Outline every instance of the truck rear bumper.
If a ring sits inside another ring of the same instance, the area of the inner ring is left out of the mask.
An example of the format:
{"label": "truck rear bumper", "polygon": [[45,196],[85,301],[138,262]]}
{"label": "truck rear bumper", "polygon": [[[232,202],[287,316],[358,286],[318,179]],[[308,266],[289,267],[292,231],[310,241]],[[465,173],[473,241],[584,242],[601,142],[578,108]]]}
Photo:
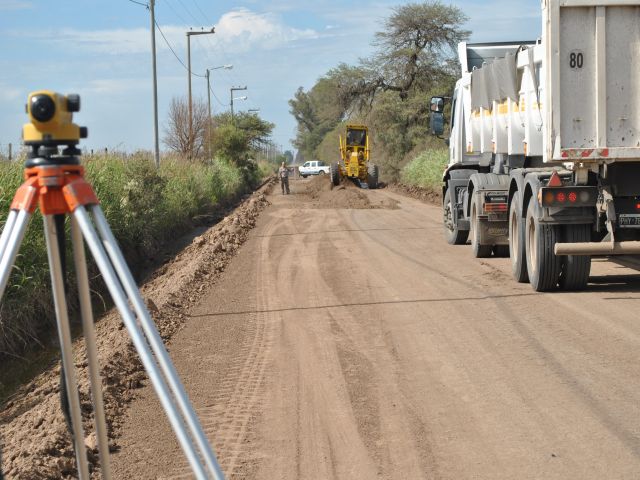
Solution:
{"label": "truck rear bumper", "polygon": [[627,255],[640,254],[640,241],[630,241],[614,242],[605,241],[601,242],[566,243],[556,243],[554,251],[556,255]]}

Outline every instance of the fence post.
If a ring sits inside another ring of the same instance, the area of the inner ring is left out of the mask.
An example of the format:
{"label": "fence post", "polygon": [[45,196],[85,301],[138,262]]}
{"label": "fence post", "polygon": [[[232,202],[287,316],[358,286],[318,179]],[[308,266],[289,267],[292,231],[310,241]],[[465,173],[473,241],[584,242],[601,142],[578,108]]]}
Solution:
{"label": "fence post", "polygon": [[11,163],[12,159],[12,143],[9,143],[8,146],[8,159]]}

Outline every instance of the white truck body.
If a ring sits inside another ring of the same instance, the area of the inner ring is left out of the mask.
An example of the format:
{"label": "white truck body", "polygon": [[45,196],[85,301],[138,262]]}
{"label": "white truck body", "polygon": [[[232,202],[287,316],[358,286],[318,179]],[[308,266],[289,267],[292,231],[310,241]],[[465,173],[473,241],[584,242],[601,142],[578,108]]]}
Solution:
{"label": "white truck body", "polygon": [[[635,0],[546,0],[543,4],[543,40],[535,44],[487,45],[459,45],[459,57],[463,72],[457,86],[464,105],[466,134],[457,147],[463,147],[466,155],[495,154],[542,156],[544,162],[596,163],[627,160],[636,161],[640,158],[640,38],[640,4]],[[484,66],[470,65],[469,56],[478,50],[484,55]],[[511,57],[516,71],[494,67]],[[462,161],[463,151],[452,152],[451,162]],[[493,49],[497,57],[490,58]]]}
{"label": "white truck body", "polygon": [[[461,43],[458,49],[461,71],[451,101],[449,164],[443,178],[445,233],[449,243],[462,244],[470,237],[475,257],[503,254],[507,247],[517,281],[529,279],[536,290],[549,290],[563,285],[568,289],[584,288],[588,279],[590,255],[617,255],[640,254],[640,0],[542,0],[542,38],[535,41],[474,44]],[[432,133],[443,132],[444,97],[432,97]]]}

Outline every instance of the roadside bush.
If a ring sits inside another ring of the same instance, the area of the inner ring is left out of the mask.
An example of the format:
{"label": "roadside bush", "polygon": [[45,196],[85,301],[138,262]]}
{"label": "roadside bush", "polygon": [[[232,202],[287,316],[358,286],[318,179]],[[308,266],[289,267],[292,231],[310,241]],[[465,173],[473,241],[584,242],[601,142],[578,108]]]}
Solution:
{"label": "roadside bush", "polygon": [[[88,180],[94,187],[106,216],[135,276],[140,273],[140,268],[149,265],[148,259],[155,256],[161,247],[190,229],[193,217],[211,212],[218,206],[229,202],[250,188],[245,181],[239,167],[225,160],[214,160],[208,163],[163,160],[160,170],[156,169],[149,155],[140,153],[125,157],[106,156],[90,157],[84,160]],[[55,339],[55,318],[52,306],[48,265],[41,216],[36,212],[31,222],[0,308],[0,358],[19,355],[38,346],[48,346],[47,338]],[[0,163],[0,229],[4,225],[13,194],[22,181],[22,165],[15,163]],[[75,292],[75,280],[69,276],[69,292]],[[66,261],[73,263],[70,244]],[[93,275],[97,272],[95,266],[89,265]]]}
{"label": "roadside bush", "polygon": [[401,175],[401,181],[406,184],[431,189],[438,189],[442,182],[442,174],[448,162],[448,150],[442,149],[431,149],[420,154],[407,164],[403,169]]}

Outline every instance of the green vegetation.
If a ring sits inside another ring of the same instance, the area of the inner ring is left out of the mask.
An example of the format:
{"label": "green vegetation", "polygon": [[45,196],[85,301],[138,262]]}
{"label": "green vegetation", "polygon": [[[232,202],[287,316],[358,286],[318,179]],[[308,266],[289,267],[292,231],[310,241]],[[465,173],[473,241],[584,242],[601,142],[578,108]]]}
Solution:
{"label": "green vegetation", "polygon": [[442,184],[442,175],[448,160],[448,150],[444,149],[434,149],[425,151],[413,159],[403,169],[401,175],[401,181],[406,184],[434,190],[438,190]]}
{"label": "green vegetation", "polygon": [[[391,181],[400,179],[405,164],[418,153],[435,144],[428,133],[429,115],[429,100],[432,95],[445,95],[451,92],[458,74],[455,60],[457,44],[468,38],[470,32],[462,28],[467,19],[459,8],[436,1],[410,3],[394,8],[390,16],[382,22],[381,30],[376,33],[372,44],[376,51],[368,58],[362,59],[358,65],[341,64],[323,75],[308,92],[300,88],[289,102],[291,112],[298,122],[295,143],[305,159],[318,158],[327,162],[332,162],[337,154],[337,135],[342,129],[343,122],[363,123],[370,127],[373,162],[380,166],[384,178]],[[442,145],[439,141],[436,148],[441,149]]]}
{"label": "green vegetation", "polygon": [[[163,245],[192,228],[192,217],[212,212],[217,206],[227,203],[250,189],[252,183],[257,183],[261,171],[256,168],[250,176],[239,166],[224,159],[218,159],[205,163],[163,159],[160,170],[156,170],[148,154],[135,154],[124,158],[109,156],[89,157],[84,160],[88,180],[92,183],[101,201],[102,207],[116,237],[135,274],[155,256]],[[48,264],[40,215],[36,212],[29,228],[7,290],[0,307],[0,359],[21,355],[37,346],[44,348],[50,347],[56,335],[52,333],[55,322],[49,283]],[[14,163],[0,163],[0,227],[3,227],[13,194],[22,180],[22,165]],[[75,292],[74,279],[69,277],[69,293]],[[98,294],[104,291],[100,285],[92,284]],[[96,271],[95,266],[90,266],[92,279]],[[67,256],[68,263],[72,258],[70,249]],[[73,298],[71,308],[75,308]]]}

